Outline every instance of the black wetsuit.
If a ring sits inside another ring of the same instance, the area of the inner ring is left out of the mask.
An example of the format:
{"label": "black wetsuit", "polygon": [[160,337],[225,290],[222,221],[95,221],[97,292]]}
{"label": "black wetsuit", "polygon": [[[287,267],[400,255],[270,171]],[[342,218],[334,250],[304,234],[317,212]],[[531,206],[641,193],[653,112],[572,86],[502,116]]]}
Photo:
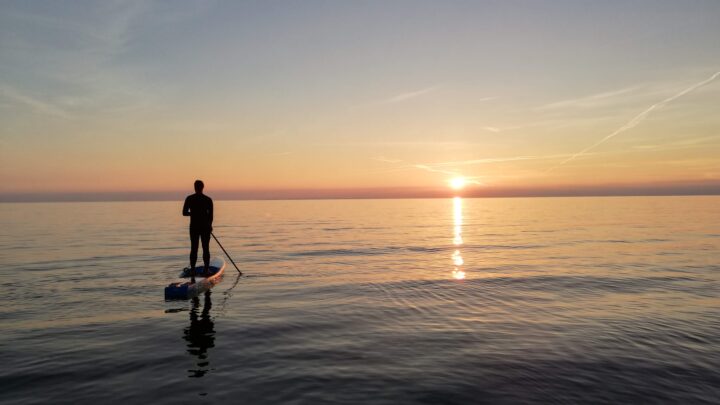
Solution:
{"label": "black wetsuit", "polygon": [[198,193],[190,195],[186,199],[183,208],[183,216],[191,216],[190,225],[190,235],[191,243],[190,262],[193,269],[197,261],[198,243],[200,239],[202,241],[203,255],[203,262],[206,269],[208,268],[210,257],[209,247],[210,235],[212,231],[213,211],[213,203],[211,198],[203,194]]}

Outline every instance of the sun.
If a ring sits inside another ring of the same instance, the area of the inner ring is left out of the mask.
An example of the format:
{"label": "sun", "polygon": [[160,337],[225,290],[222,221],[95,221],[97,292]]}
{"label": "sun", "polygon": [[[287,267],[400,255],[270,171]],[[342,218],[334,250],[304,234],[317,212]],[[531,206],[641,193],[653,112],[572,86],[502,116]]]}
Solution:
{"label": "sun", "polygon": [[466,184],[466,182],[465,178],[461,177],[452,178],[449,182],[451,188],[455,190],[459,190],[464,188]]}

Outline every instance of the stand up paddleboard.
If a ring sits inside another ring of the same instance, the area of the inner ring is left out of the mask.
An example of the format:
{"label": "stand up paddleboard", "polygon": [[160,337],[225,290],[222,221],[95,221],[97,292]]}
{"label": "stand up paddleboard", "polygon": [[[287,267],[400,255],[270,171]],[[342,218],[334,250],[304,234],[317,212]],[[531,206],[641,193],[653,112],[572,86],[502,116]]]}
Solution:
{"label": "stand up paddleboard", "polygon": [[[165,299],[180,299],[184,300],[196,297],[212,288],[213,286],[221,281],[226,265],[225,261],[221,258],[213,258],[210,263],[209,270],[205,274],[203,265],[196,266],[195,271],[195,276],[196,282],[184,281],[169,284],[165,289]],[[190,278],[191,274],[189,268],[184,268],[180,275],[181,278]]]}

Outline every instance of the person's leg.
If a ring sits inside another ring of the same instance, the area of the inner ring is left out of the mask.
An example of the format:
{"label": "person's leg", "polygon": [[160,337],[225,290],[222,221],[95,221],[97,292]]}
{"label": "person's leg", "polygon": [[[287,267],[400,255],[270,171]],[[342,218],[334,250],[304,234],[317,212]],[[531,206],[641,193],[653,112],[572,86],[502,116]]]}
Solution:
{"label": "person's leg", "polygon": [[190,232],[191,247],[190,256],[190,266],[191,282],[195,283],[195,268],[197,260],[198,246],[199,245],[200,233],[195,231],[191,229]]}
{"label": "person's leg", "polygon": [[210,253],[209,247],[210,237],[210,232],[203,232],[201,235],[203,254],[204,271],[207,276],[209,271]]}

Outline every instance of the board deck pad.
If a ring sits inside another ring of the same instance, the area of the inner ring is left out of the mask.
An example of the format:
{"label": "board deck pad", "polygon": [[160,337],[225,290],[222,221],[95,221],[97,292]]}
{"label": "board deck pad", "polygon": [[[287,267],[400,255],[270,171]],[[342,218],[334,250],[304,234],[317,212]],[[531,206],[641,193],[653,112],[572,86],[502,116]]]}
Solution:
{"label": "board deck pad", "polygon": [[[195,277],[206,277],[211,276],[217,273],[221,269],[216,266],[210,265],[208,269],[208,273],[205,274],[204,266],[195,266]],[[191,272],[189,267],[185,267],[179,276],[182,278],[187,278],[191,277]]]}

